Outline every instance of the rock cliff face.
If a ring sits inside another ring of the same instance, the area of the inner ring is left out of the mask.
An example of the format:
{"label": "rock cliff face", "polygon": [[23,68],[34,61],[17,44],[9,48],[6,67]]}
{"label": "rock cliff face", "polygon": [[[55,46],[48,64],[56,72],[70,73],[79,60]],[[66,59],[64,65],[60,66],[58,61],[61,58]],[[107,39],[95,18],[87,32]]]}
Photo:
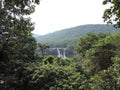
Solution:
{"label": "rock cliff face", "polygon": [[46,50],[46,54],[51,55],[58,57],[64,58],[69,57],[73,57],[74,53],[73,54],[74,50],[73,49],[65,48],[50,48]]}

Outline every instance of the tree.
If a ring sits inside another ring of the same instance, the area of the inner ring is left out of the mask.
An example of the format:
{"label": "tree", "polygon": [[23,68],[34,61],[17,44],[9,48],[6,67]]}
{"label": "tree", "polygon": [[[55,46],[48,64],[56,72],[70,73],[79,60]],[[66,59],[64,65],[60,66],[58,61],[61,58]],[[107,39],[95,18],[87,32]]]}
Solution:
{"label": "tree", "polygon": [[[30,40],[31,37],[31,41],[30,42],[35,42],[35,39],[32,38],[32,36],[31,32],[34,28],[33,27],[34,24],[30,22],[30,18],[28,16],[27,18],[24,16],[29,15],[32,13],[33,13],[35,8],[34,3],[39,3],[39,0],[27,0],[23,1],[19,0],[6,0],[2,3],[4,3],[4,7],[2,8],[0,8],[0,39],[1,37],[0,44],[0,54],[1,54],[0,56],[2,61],[8,60],[7,61],[11,58],[13,59],[13,57],[17,58],[21,58],[21,55],[25,54],[24,56],[28,55],[24,52],[22,51],[26,51],[24,49],[27,45],[30,46],[29,40]],[[35,49],[35,45],[33,45],[33,49]],[[31,52],[33,51],[35,50],[31,50]],[[0,1],[1,3],[3,0]]]}
{"label": "tree", "polygon": [[96,34],[89,33],[79,39],[77,46],[75,49],[75,50],[77,53],[77,58],[80,57],[79,59],[83,59],[88,49],[89,51],[90,47],[91,49],[92,47],[96,42],[97,41],[102,38],[106,37],[108,35],[101,33],[100,33],[96,35]]}
{"label": "tree", "polygon": [[20,78],[24,77],[24,66],[25,62],[28,62],[34,60],[34,53],[36,46],[36,42],[34,38],[32,36],[31,32],[34,28],[33,25],[35,24],[31,23],[29,16],[28,18],[28,14],[29,15],[35,11],[35,4],[39,4],[39,0],[0,0],[0,3],[2,3],[2,8],[0,5],[0,68],[0,81],[4,82],[2,84],[0,83],[1,86],[0,87],[4,87],[2,88],[0,88],[2,90],[8,90],[6,89],[13,90],[18,90],[23,83],[24,79],[22,79]]}
{"label": "tree", "polygon": [[43,59],[45,55],[45,49],[49,48],[50,47],[45,44],[38,43],[38,48],[40,49],[42,56]]}
{"label": "tree", "polygon": [[120,36],[120,32],[117,32],[117,33],[109,35],[104,38],[100,39],[97,41],[96,42],[92,47],[93,48],[91,48],[86,52],[84,60],[82,63],[82,66],[84,66],[84,68],[87,72],[91,72],[95,74],[102,70],[106,70],[107,69],[113,64],[112,57],[116,56],[120,56],[120,38],[119,40]]}
{"label": "tree", "polygon": [[119,80],[120,76],[120,71],[119,73],[120,67],[119,69],[120,65],[120,58],[118,57],[114,57],[113,60],[113,65],[112,65],[106,70],[102,70],[104,71],[99,72],[99,74],[97,74],[92,77],[91,77],[90,81],[91,79],[91,90],[119,90],[120,88],[120,78]]}
{"label": "tree", "polygon": [[84,56],[86,51],[90,49],[94,43],[98,38],[95,34],[92,34],[88,33],[88,34],[80,38],[78,42],[77,46],[75,50],[78,51],[76,52],[83,55],[81,56]]}
{"label": "tree", "polygon": [[111,59],[115,54],[113,48],[114,50],[114,46],[111,44],[107,44],[99,46],[98,46],[89,50],[86,54],[85,57],[85,59],[82,64],[84,70],[90,75],[96,74],[97,73],[101,71],[101,70],[105,70],[112,65],[112,60]]}
{"label": "tree", "polygon": [[110,24],[114,23],[115,25],[115,27],[120,28],[120,0],[104,0],[103,3],[105,5],[109,3],[110,7],[107,9],[105,9],[103,17],[105,22],[106,21],[108,23],[112,23]]}
{"label": "tree", "polygon": [[102,70],[106,70],[108,67],[112,65],[112,61],[111,58],[116,55],[118,55],[119,51],[119,38],[118,40],[119,33],[111,35],[109,34],[101,34],[101,33],[96,35],[94,34],[88,34],[80,38],[79,43],[78,41],[78,45],[76,49],[78,53],[76,57],[77,63],[78,61],[80,65],[78,67],[83,69],[82,73],[83,72],[84,72],[88,75],[92,75],[97,73]]}

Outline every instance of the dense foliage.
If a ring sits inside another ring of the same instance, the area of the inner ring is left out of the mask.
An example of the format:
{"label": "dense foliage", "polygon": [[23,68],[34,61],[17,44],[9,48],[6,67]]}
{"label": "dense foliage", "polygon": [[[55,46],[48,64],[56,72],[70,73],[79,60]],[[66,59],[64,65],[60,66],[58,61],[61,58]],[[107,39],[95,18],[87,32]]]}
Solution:
{"label": "dense foliage", "polygon": [[33,25],[34,24],[30,22],[30,18],[26,15],[29,15],[34,12],[35,6],[35,4],[39,4],[39,0],[4,0],[0,0],[0,2],[2,6],[0,6],[0,89],[3,90],[17,90],[22,84],[23,86],[24,78],[24,63],[27,62],[32,61],[35,59],[34,52],[35,54],[36,43],[35,39],[32,36],[31,32],[34,28]]}
{"label": "dense foliage", "polygon": [[103,17],[105,22],[106,21],[107,23],[114,24],[115,24],[115,27],[120,28],[120,0],[104,0],[103,3],[104,5],[109,4],[109,8],[105,9]]}
{"label": "dense foliage", "polygon": [[[78,44],[76,48],[76,54],[75,58],[71,59],[67,58],[65,59],[59,58],[52,56],[46,56],[42,59],[40,58],[36,58],[36,61],[29,62],[25,63],[26,62],[22,63],[21,61],[14,61],[10,63],[5,66],[0,66],[1,68],[1,78],[0,82],[1,88],[3,90],[11,89],[12,90],[57,90],[55,89],[62,90],[103,90],[119,90],[120,88],[119,78],[120,74],[119,72],[120,56],[120,51],[119,53],[120,47],[119,41],[120,36],[120,32],[118,32],[114,34],[87,34],[79,39]],[[13,65],[13,66],[8,69],[8,65]],[[3,72],[6,67],[7,71],[7,73]],[[7,76],[7,83],[5,83],[6,78]],[[2,76],[3,74],[4,73],[4,76]]]}

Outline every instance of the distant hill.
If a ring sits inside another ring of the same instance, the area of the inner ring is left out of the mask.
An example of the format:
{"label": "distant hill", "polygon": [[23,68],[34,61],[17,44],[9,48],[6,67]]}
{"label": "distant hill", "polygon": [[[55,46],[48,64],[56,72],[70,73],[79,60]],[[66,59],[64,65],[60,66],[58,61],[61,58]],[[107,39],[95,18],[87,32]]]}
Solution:
{"label": "distant hill", "polygon": [[40,36],[41,35],[32,33],[32,36],[36,38]]}
{"label": "distant hill", "polygon": [[89,25],[83,25],[74,27],[61,30],[45,35],[41,36],[37,36],[39,35],[35,36],[35,37],[38,42],[45,43],[52,47],[66,47],[70,45],[73,45],[74,46],[79,38],[87,33],[101,33],[99,32],[104,33],[113,33],[117,31],[118,30],[111,25],[101,24],[91,24]]}

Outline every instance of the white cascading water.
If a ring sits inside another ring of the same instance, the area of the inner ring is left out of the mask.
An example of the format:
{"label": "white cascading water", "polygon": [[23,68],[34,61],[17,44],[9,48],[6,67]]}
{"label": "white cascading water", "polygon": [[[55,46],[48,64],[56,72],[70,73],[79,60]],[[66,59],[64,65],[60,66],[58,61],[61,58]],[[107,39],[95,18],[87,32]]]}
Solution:
{"label": "white cascading water", "polygon": [[65,48],[63,51],[63,55],[61,54],[59,49],[57,48],[58,55],[57,56],[57,57],[62,58],[66,58],[65,52]]}
{"label": "white cascading water", "polygon": [[63,54],[63,58],[66,58],[65,51],[65,50],[64,48]]}
{"label": "white cascading water", "polygon": [[56,56],[60,58],[62,55],[61,56],[60,51],[57,47],[58,56]]}

